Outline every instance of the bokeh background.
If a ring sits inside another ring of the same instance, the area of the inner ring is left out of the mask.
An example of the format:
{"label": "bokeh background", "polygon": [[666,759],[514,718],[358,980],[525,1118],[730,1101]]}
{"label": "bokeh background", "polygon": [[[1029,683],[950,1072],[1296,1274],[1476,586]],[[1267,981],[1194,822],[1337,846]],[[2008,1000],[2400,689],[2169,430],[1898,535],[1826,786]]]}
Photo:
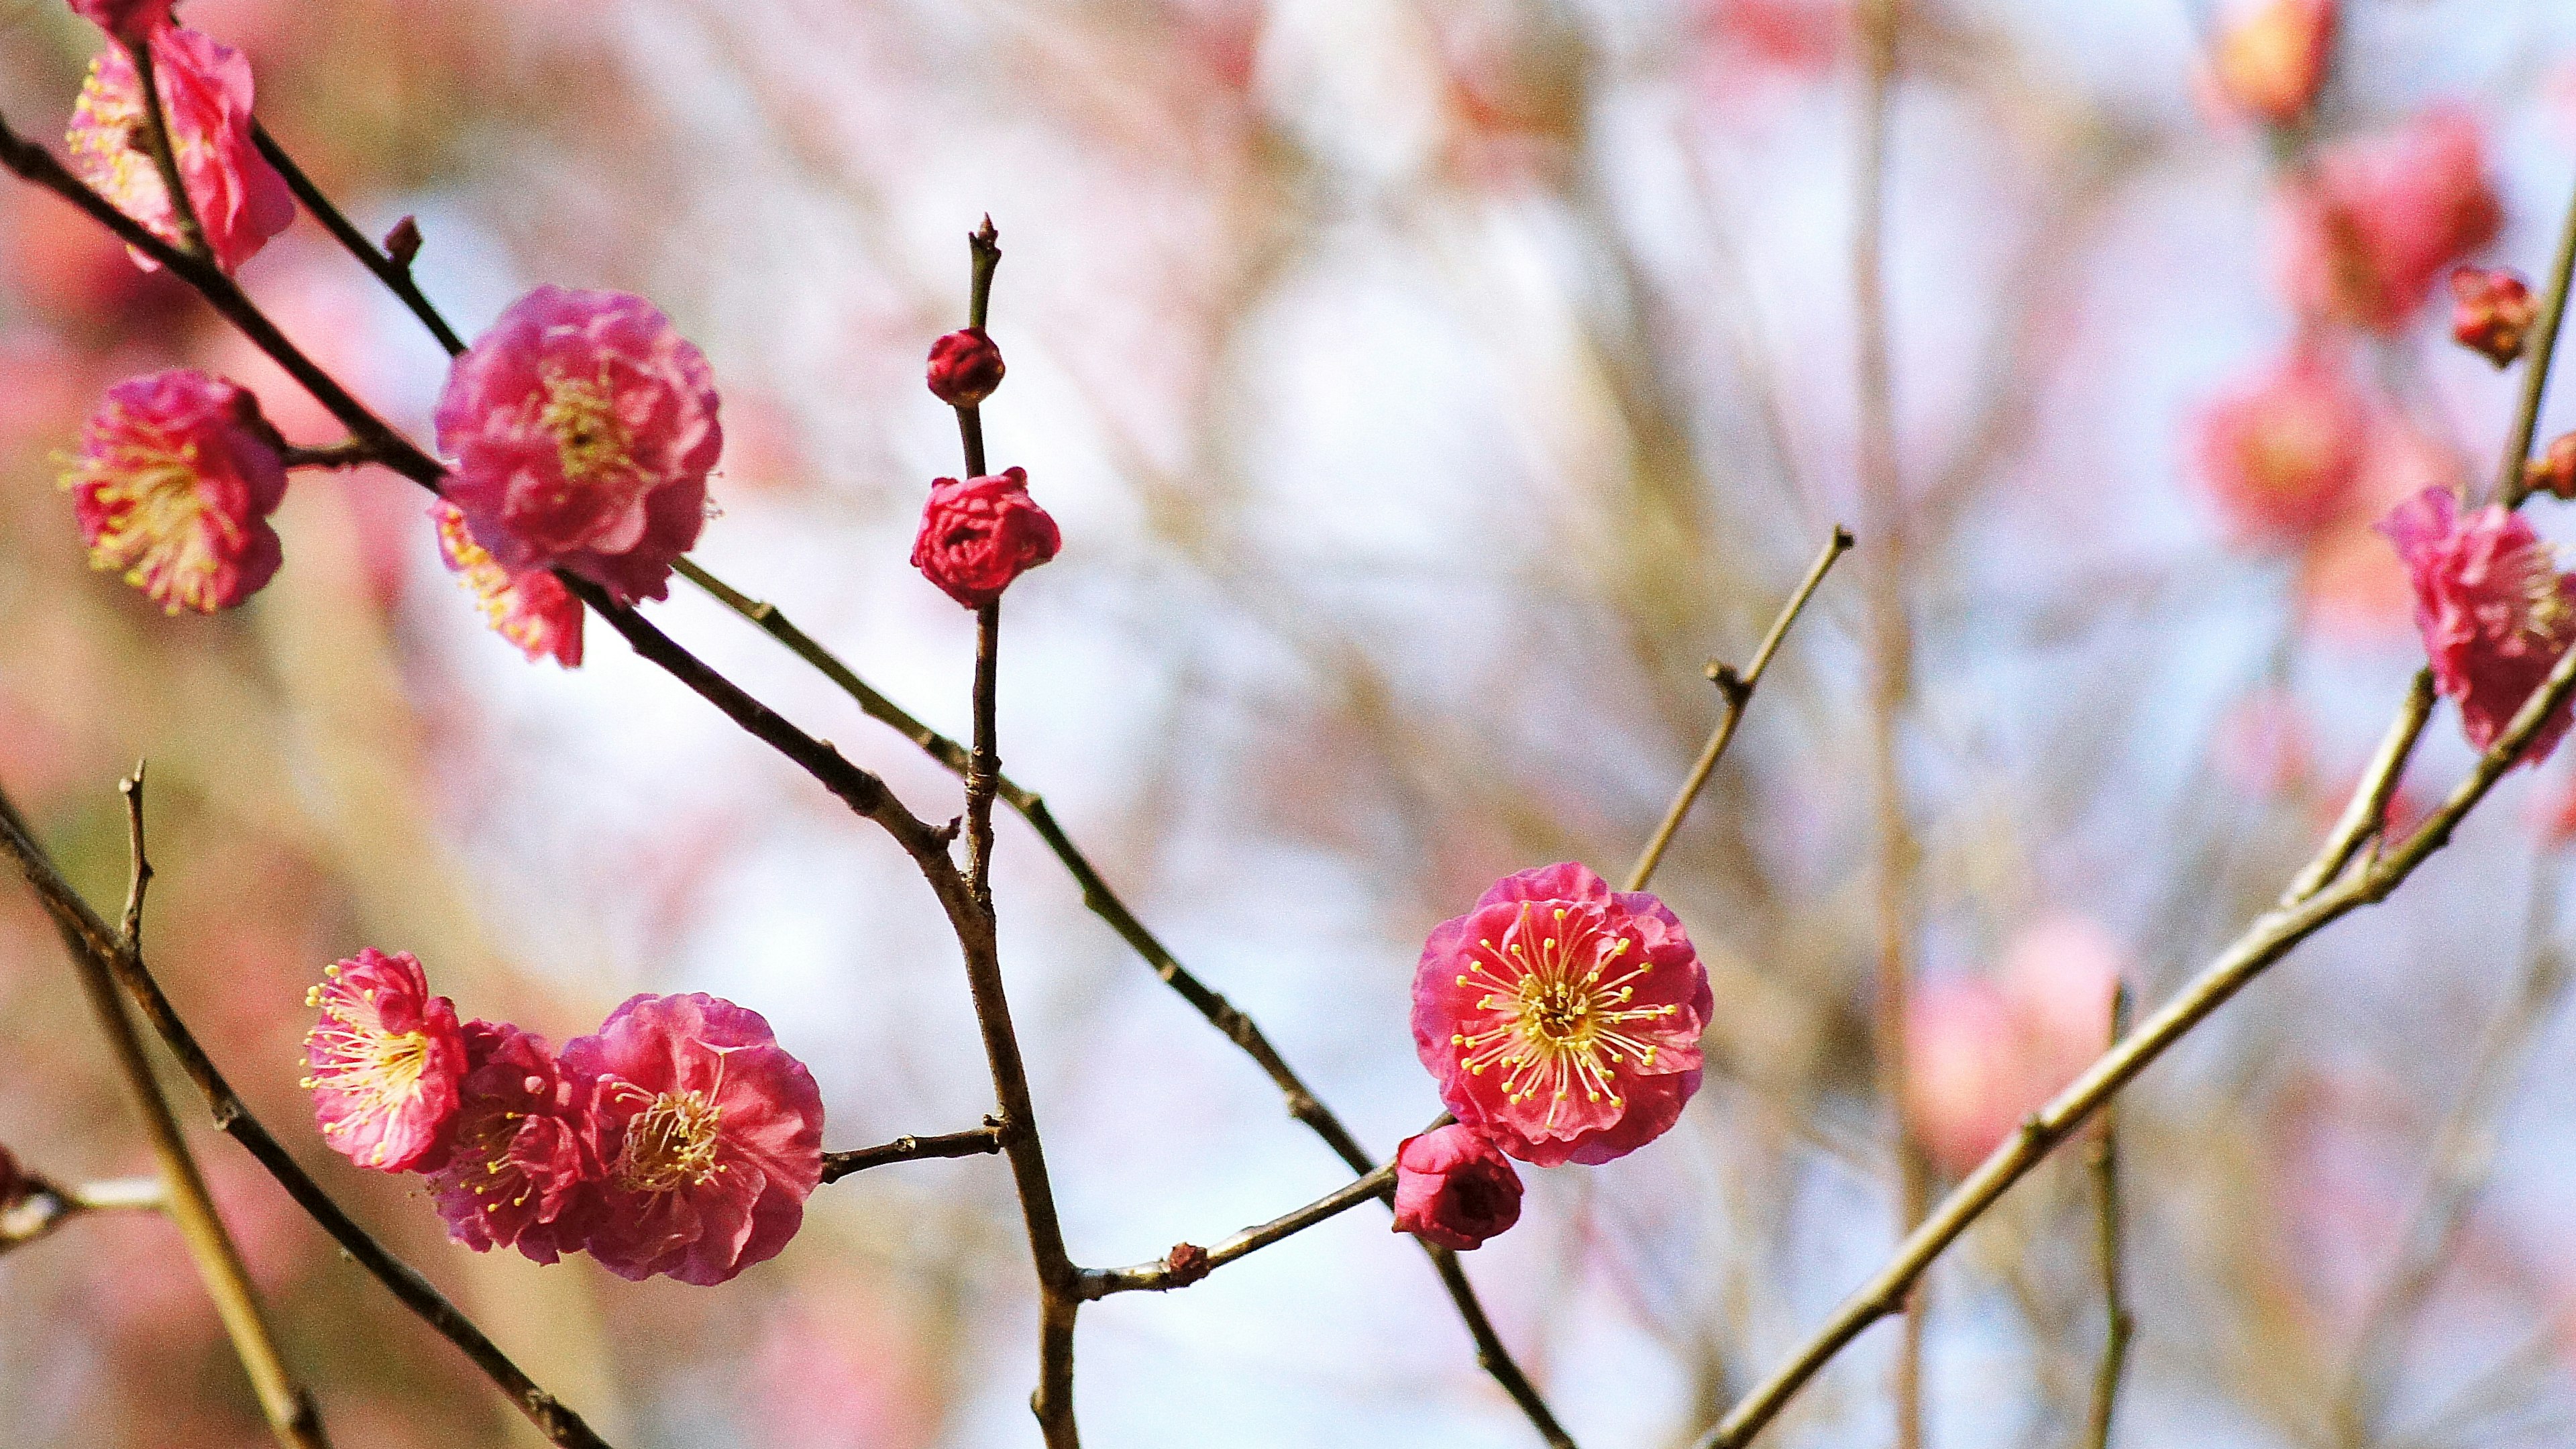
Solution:
{"label": "bokeh background", "polygon": [[[1405,1027],[1418,943],[1504,871],[1569,857],[1620,874],[1718,713],[1702,662],[1742,657],[1856,490],[1853,232],[1861,58],[1840,0],[540,0],[188,0],[184,18],[253,57],[266,123],[369,231],[418,215],[424,286],[469,335],[538,281],[650,295],[714,361],[729,442],[700,561],[788,614],[933,724],[965,730],[972,624],[904,563],[925,483],[956,468],[952,420],[918,383],[927,342],[962,319],[966,230],[989,209],[1006,249],[993,315],[1011,378],[986,411],[996,465],[1026,465],[1067,546],[1013,591],[1001,697],[1004,755],[1190,966],[1254,1015],[1366,1142],[1384,1152],[1438,1109]],[[299,442],[336,431],[206,312],[48,197],[0,187],[0,778],[98,900],[122,889],[121,770],[151,757],[158,870],[148,933],[161,976],[230,1075],[335,1190],[620,1445],[883,1449],[1029,1443],[1035,1312],[1008,1176],[993,1159],[893,1166],[823,1189],[784,1256],[713,1292],[454,1249],[416,1191],[322,1152],[296,1084],[304,986],[362,944],[415,951],[464,1010],[569,1038],[632,991],[709,989],[764,1011],[825,1085],[832,1147],[971,1126],[991,1101],[952,941],[900,853],[599,629],[578,672],[523,662],[439,566],[418,490],[386,475],[300,475],[281,514],[285,571],[233,614],[171,619],[85,561],[53,460],[108,382],[183,363],[242,379]],[[2543,272],[2576,162],[2576,16],[2557,0],[2349,0],[2309,124],[2269,126],[2218,85],[2208,59],[2242,15],[2181,0],[1958,0],[1910,5],[1891,128],[1887,267],[1915,674],[1897,740],[1922,873],[1913,1111],[1952,1171],[2090,1049],[2110,973],[2159,1001],[2303,861],[2420,659],[2396,563],[2366,526],[2398,494],[2490,474],[2515,382],[2447,341],[2442,301],[2329,345],[2371,420],[2357,478],[2292,530],[2247,527],[2248,478],[2209,463],[2214,412],[2306,338],[2283,231],[2305,167],[2433,114],[2466,118],[2502,224],[2475,259]],[[2576,1419],[2576,1038],[2556,1007],[2564,761],[2521,774],[2399,898],[2306,946],[2130,1092],[2123,1121],[2139,1336],[2120,1437],[2187,1445],[2564,1444]],[[1507,1340],[1585,1444],[1680,1444],[1805,1334],[1892,1241],[1894,1117],[1875,1058],[1862,543],[1787,648],[1659,879],[1718,982],[1707,1086],[1674,1133],[1610,1166],[1534,1172],[1523,1225],[1466,1260]],[[1129,956],[1020,823],[1004,818],[998,877],[1007,964],[1075,1256],[1124,1264],[1273,1215],[1345,1179],[1253,1068]],[[1120,1297],[1082,1316],[1079,1405],[1099,1445],[1530,1444],[1416,1253],[1364,1210],[1173,1295]],[[29,1449],[267,1442],[171,1227],[104,1216],[0,1261],[0,1440]],[[2073,1437],[2102,1333],[2085,1180],[2067,1153],[1974,1230],[1932,1277],[1928,1397],[1935,1444],[2042,1444]],[[341,1260],[228,1142],[204,1136],[207,1167],[344,1446],[519,1445],[527,1432],[455,1355]],[[14,890],[0,893],[0,1143],[66,1179],[149,1165],[53,938]],[[245,285],[361,394],[424,437],[444,358],[308,220],[245,268]],[[754,631],[682,586],[658,622],[940,817],[955,783]],[[51,0],[0,6],[0,111],[31,134],[57,133],[98,37]],[[1884,1442],[1891,1328],[1831,1368],[1773,1433],[1782,1446]],[[2468,758],[2446,711],[2412,785],[2438,795]]]}

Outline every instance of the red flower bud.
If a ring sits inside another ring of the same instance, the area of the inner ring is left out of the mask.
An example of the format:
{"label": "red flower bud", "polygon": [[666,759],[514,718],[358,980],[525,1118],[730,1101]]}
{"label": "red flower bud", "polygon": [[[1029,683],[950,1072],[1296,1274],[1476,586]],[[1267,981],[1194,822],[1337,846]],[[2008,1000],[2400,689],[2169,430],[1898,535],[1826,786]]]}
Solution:
{"label": "red flower bud", "polygon": [[943,401],[955,407],[974,407],[993,393],[1002,382],[1006,369],[999,349],[980,327],[972,327],[946,334],[935,342],[928,358],[927,383],[930,390]]}
{"label": "red flower bud", "polygon": [[966,479],[942,478],[934,481],[911,557],[912,564],[960,604],[973,609],[998,598],[1019,574],[1056,556],[1061,540],[1056,522],[1027,495],[1025,469],[1014,466],[1001,474]]}
{"label": "red flower bud", "polygon": [[1182,1242],[1174,1245],[1166,1256],[1165,1266],[1171,1277],[1171,1286],[1177,1288],[1190,1286],[1204,1279],[1212,1270],[1207,1250],[1192,1243]]}
{"label": "red flower bud", "polygon": [[2576,433],[2568,433],[2554,439],[2539,458],[2528,461],[2525,466],[2525,483],[2528,492],[2546,492],[2562,499],[2576,500]]}
{"label": "red flower bud", "polygon": [[1457,1250],[1470,1250],[1511,1227],[1520,1215],[1523,1186],[1512,1164],[1483,1134],[1464,1124],[1454,1123],[1404,1140],[1398,1152],[1393,1228]]}
{"label": "red flower bud", "polygon": [[2456,301],[2452,336],[2463,346],[2483,354],[2501,369],[2521,356],[2527,335],[2536,318],[2536,306],[2524,281],[2510,271],[2461,267],[2454,270],[2449,281]]}

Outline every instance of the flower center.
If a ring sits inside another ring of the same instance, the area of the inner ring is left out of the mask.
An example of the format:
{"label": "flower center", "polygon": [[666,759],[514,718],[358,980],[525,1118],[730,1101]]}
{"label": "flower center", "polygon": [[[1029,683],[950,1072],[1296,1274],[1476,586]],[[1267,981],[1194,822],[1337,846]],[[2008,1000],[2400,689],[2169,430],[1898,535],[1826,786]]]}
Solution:
{"label": "flower center", "polygon": [[[317,987],[308,991],[307,1004],[321,1008],[326,1018],[307,1038],[307,1060],[314,1073],[300,1081],[302,1088],[329,1090],[356,1099],[357,1112],[336,1115],[322,1126],[327,1134],[353,1131],[362,1123],[391,1114],[415,1097],[430,1060],[432,1043],[427,1031],[389,1032],[371,1010],[354,1010],[346,997]],[[372,993],[361,993],[362,1003]]]}
{"label": "flower center", "polygon": [[1547,1094],[1549,1125],[1577,1089],[1590,1101],[1625,1107],[1616,1085],[1617,1072],[1651,1066],[1658,1047],[1632,1030],[1637,1024],[1668,1019],[1680,1010],[1677,1005],[1631,1006],[1636,982],[1653,968],[1646,958],[1626,961],[1634,940],[1604,931],[1598,912],[1551,908],[1543,915],[1526,902],[1501,943],[1479,941],[1472,970],[1457,977],[1458,985],[1486,987],[1475,1008],[1492,1015],[1451,1037],[1471,1075],[1499,1066],[1506,1098],[1519,1103]]}
{"label": "flower center", "polygon": [[703,1185],[724,1170],[717,1158],[722,1107],[704,1092],[661,1093],[646,1109],[630,1120],[616,1174],[619,1187],[643,1193],[662,1193]]}
{"label": "flower center", "polygon": [[2571,609],[2562,591],[2561,580],[2552,554],[2545,545],[2535,543],[2523,553],[2521,564],[2523,571],[2520,594],[2523,607],[2522,631],[2544,644],[2553,644],[2565,634],[2571,622],[2576,622],[2576,609]]}
{"label": "flower center", "polygon": [[192,441],[125,439],[97,452],[63,480],[65,488],[95,485],[91,496],[101,519],[90,551],[94,567],[124,570],[125,582],[150,592],[174,612],[182,606],[204,610],[212,606],[215,581],[226,549],[238,547],[242,531],[233,519],[207,505],[200,492],[197,445]]}
{"label": "flower center", "polygon": [[545,399],[539,422],[558,439],[560,469],[567,483],[588,484],[629,469],[630,440],[606,376],[588,380],[552,373],[545,378]]}

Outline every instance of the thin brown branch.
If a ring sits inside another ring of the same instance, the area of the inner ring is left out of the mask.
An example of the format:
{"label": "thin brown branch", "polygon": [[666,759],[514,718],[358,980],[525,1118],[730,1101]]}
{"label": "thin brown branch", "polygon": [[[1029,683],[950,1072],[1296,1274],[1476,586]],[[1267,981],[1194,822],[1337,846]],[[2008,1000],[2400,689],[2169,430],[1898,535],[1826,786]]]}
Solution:
{"label": "thin brown branch", "polygon": [[135,1177],[106,1180],[61,1187],[40,1176],[29,1176],[15,1201],[0,1206],[0,1255],[39,1243],[79,1218],[98,1212],[133,1211],[164,1212],[168,1201],[167,1187],[159,1177]]}
{"label": "thin brown branch", "polygon": [[1633,866],[1622,889],[1632,892],[1645,891],[1676,832],[1730,745],[1753,694],[1785,636],[1836,561],[1854,545],[1853,535],[1837,524],[1832,535],[1767,631],[1749,665],[1740,672],[1723,663],[1712,663],[1707,673],[1722,694],[1721,718],[1661,822]]}
{"label": "thin brown branch", "polygon": [[213,1063],[150,974],[140,954],[126,945],[67,882],[0,792],[0,854],[8,857],[55,921],[86,984],[113,981],[107,1000],[114,1005],[114,988],[121,988],[165,1043],[207,1103],[215,1126],[238,1141],[352,1258],[407,1307],[462,1351],[551,1442],[563,1449],[609,1449],[604,1440],[517,1367],[489,1338],[420,1274],[388,1252],[334,1201],[254,1116]]}
{"label": "thin brown branch", "polygon": [[253,141],[264,158],[280,173],[298,202],[348,251],[412,311],[450,356],[462,353],[466,346],[420,290],[409,266],[409,257],[394,257],[361,233],[258,122],[253,121]]}
{"label": "thin brown branch", "polygon": [[[2103,1283],[2106,1332],[2089,1408],[2085,1443],[2091,1449],[2109,1449],[2115,1407],[2134,1332],[2134,1319],[2123,1285],[2124,1228],[2117,1145],[2117,1105],[2105,1104],[2088,1162],[2095,1195],[2097,1260]],[[2128,1028],[2131,999],[2128,985],[2124,981],[2115,988],[2109,1019],[2109,1043],[2115,1049]]]}
{"label": "thin brown branch", "polygon": [[985,1126],[960,1132],[924,1137],[908,1134],[876,1147],[825,1153],[821,1182],[828,1184],[869,1168],[916,1160],[996,1154],[1002,1149],[999,1127],[990,1122]]}
{"label": "thin brown branch", "polygon": [[1211,1271],[1325,1221],[1365,1202],[1392,1198],[1396,1176],[1396,1165],[1392,1162],[1322,1198],[1265,1223],[1246,1228],[1206,1249],[1183,1243],[1159,1261],[1122,1268],[1084,1271],[1079,1295],[1087,1301],[1129,1291],[1167,1291],[1196,1283]]}
{"label": "thin brown branch", "polygon": [[373,445],[351,438],[335,444],[312,446],[288,445],[280,450],[281,463],[288,469],[348,469],[385,461]]}
{"label": "thin brown branch", "polygon": [[2499,465],[2495,499],[2508,508],[2517,507],[2530,489],[2527,466],[2537,435],[2543,397],[2553,370],[2554,353],[2563,327],[2572,281],[2576,281],[2576,201],[2571,203],[2563,228],[2551,278],[2524,363],[2523,389],[2511,436]]}
{"label": "thin brown branch", "polygon": [[[1912,1285],[1960,1234],[2149,1064],[2275,962],[2324,926],[2360,907],[2383,900],[2448,841],[2460,822],[2523,757],[2544,723],[2576,694],[2576,650],[2569,650],[2466,776],[2406,841],[2381,854],[2356,860],[2325,887],[2301,900],[2283,903],[2259,917],[2178,995],[2047,1104],[1962,1181],[1902,1243],[1896,1253],[1791,1358],[1754,1388],[1701,1443],[1711,1449],[1738,1449],[1759,1432],[1820,1369],[1871,1325],[1901,1308]],[[2356,789],[2357,797],[2383,788],[2386,781],[2367,776]],[[2395,753],[2383,750],[2377,769],[2394,768]]]}
{"label": "thin brown branch", "polygon": [[134,65],[146,119],[143,139],[156,172],[165,189],[179,237],[179,249],[193,257],[212,260],[205,231],[184,182],[157,77],[157,66],[150,38],[131,45],[120,41]]}

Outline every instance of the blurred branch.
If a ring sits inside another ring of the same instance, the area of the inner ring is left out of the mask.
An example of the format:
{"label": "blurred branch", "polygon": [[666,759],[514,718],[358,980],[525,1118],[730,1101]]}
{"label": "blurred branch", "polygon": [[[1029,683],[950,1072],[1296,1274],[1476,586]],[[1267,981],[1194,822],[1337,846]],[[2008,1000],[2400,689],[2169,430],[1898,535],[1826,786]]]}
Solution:
{"label": "blurred branch", "polygon": [[2524,360],[2523,389],[2511,436],[2498,470],[2496,501],[2508,508],[2517,507],[2529,491],[2527,467],[2538,428],[2542,402],[2565,317],[2571,286],[2576,279],[2576,204],[2571,204],[2563,228],[2549,287]]}
{"label": "blurred branch", "polygon": [[[2116,1104],[2106,1104],[2088,1163],[2093,1182],[2096,1208],[2096,1246],[2104,1293],[2106,1335],[2094,1385],[2085,1443],[2092,1449],[2109,1449],[2115,1404],[2132,1339],[2134,1320],[2123,1286],[2123,1219],[2118,1161]],[[2117,984],[2110,1009],[2109,1038],[2114,1049],[2127,1031],[2132,997],[2126,981]]]}
{"label": "blurred branch", "polygon": [[1002,1149],[999,1126],[989,1118],[985,1127],[929,1137],[906,1135],[879,1146],[824,1154],[821,1181],[827,1184],[868,1168],[915,1160],[996,1154]]}
{"label": "blurred branch", "polygon": [[2551,936],[2555,922],[2554,862],[2543,860],[2535,871],[2522,979],[2515,995],[2488,1029],[2461,1097],[2436,1140],[2431,1181],[2425,1198],[2403,1233],[2398,1261],[2364,1315],[2333,1401],[2333,1437],[2338,1449],[2360,1449],[2372,1441],[2391,1392],[2403,1339],[2458,1249],[2472,1208],[2493,1173],[2496,1127],[2537,1039],[2556,1011],[2569,980],[2566,959]]}
{"label": "blurred branch", "polygon": [[117,986],[142,1011],[207,1102],[215,1126],[237,1140],[359,1265],[382,1282],[395,1297],[456,1346],[560,1449],[608,1449],[606,1442],[519,1369],[491,1340],[419,1273],[390,1254],[350,1218],[252,1114],[212,1062],[149,973],[136,945],[115,934],[66,882],[9,801],[0,792],[0,853],[8,856],[55,921],[94,1000],[103,986],[105,1006],[114,1007]]}
{"label": "blurred branch", "polygon": [[[1873,1034],[1881,1097],[1893,1118],[1900,1224],[1909,1229],[1922,1220],[1931,1190],[1930,1166],[1906,1109],[1906,1012],[1911,938],[1915,925],[1919,849],[1908,820],[1898,734],[1911,705],[1914,643],[1907,602],[1910,530],[1897,452],[1894,388],[1884,257],[1891,113],[1904,20],[1903,0],[1865,0],[1854,9],[1864,67],[1851,265],[1857,338],[1858,463],[1862,525],[1877,552],[1867,573],[1868,733],[1870,785],[1876,814],[1875,906],[1877,930]],[[1905,1324],[1895,1370],[1896,1449],[1921,1449],[1923,1442],[1923,1304],[1920,1286],[1909,1282]]]}
{"label": "blurred branch", "polygon": [[1853,534],[1839,525],[1768,630],[1748,667],[1739,674],[1732,666],[1712,661],[1706,673],[1722,694],[1722,717],[1663,819],[1632,868],[1623,889],[1632,893],[1645,890],[1677,830],[1730,744],[1752,696],[1777,649],[1832,565],[1854,544]]}
{"label": "blurred branch", "polygon": [[155,1177],[120,1178],[64,1187],[31,1175],[17,1201],[0,1207],[0,1255],[40,1242],[73,1221],[91,1213],[109,1211],[164,1211],[169,1197],[162,1179]]}
{"label": "blurred branch", "polygon": [[[1911,1286],[1958,1236],[2150,1063],[2280,958],[2329,923],[2389,895],[2448,841],[2459,823],[2524,756],[2546,721],[2576,696],[2576,650],[2568,650],[2469,773],[2403,844],[2355,861],[2324,887],[2299,899],[2287,899],[2257,919],[2194,980],[2119,1046],[2098,1060],[1975,1168],[1906,1239],[1892,1259],[1838,1309],[1821,1330],[1741,1401],[1700,1443],[1712,1449],[1741,1449],[1818,1371],[1871,1324],[1901,1309]],[[2401,740],[2409,738],[2403,714],[2372,769],[2355,790],[2356,801],[2378,793],[2402,759]]]}
{"label": "blurred branch", "polygon": [[1080,1294],[1086,1301],[1128,1291],[1166,1291],[1192,1285],[1217,1268],[1325,1221],[1366,1201],[1391,1198],[1395,1188],[1396,1165],[1391,1161],[1375,1171],[1318,1200],[1264,1224],[1246,1228],[1208,1249],[1183,1242],[1157,1262],[1115,1269],[1085,1271]]}
{"label": "blurred branch", "polygon": [[[363,235],[317,186],[256,119],[251,134],[260,154],[280,173],[298,202],[338,241],[410,309],[451,357],[464,352],[466,346],[420,290],[410,268],[410,256],[393,256]],[[416,247],[417,226],[411,232]]]}

